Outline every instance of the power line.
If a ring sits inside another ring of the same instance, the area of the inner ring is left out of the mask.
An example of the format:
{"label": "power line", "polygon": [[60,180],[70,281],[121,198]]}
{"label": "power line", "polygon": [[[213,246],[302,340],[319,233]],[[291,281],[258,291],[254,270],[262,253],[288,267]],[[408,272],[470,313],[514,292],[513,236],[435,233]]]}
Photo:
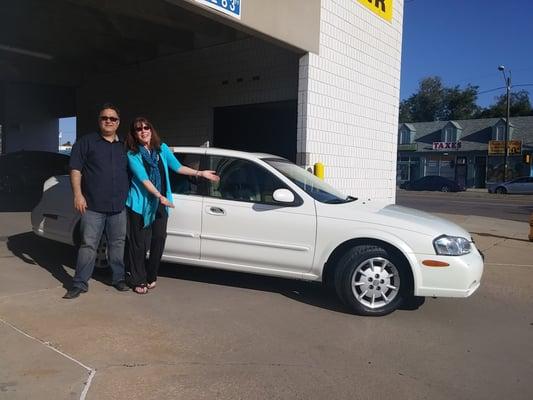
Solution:
{"label": "power line", "polygon": [[[507,88],[504,86],[505,87],[500,87],[487,90],[479,92],[478,93],[478,94],[482,94],[491,92]],[[522,87],[529,86],[533,86],[533,84],[519,84],[515,85],[512,85],[513,89],[515,87]]]}

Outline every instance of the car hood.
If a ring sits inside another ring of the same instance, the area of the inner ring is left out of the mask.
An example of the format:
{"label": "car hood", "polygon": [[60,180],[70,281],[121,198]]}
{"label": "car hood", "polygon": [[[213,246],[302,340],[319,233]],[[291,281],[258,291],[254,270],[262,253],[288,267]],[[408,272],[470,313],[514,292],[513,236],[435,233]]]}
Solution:
{"label": "car hood", "polygon": [[364,201],[357,200],[352,202],[341,204],[331,204],[317,203],[317,209],[318,217],[322,217],[356,221],[363,223],[386,227],[391,227],[402,230],[421,233],[429,236],[436,237],[444,234],[452,236],[459,236],[471,239],[471,235],[464,229],[455,223],[425,212],[401,206],[380,202],[374,202],[370,200]]}

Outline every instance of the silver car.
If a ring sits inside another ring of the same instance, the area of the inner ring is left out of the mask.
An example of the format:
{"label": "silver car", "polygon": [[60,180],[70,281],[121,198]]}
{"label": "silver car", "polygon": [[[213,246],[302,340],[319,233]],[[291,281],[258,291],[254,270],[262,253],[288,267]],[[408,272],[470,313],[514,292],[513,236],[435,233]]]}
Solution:
{"label": "silver car", "polygon": [[488,189],[489,193],[508,194],[533,194],[533,177],[521,177],[506,182],[500,183],[489,184]]}

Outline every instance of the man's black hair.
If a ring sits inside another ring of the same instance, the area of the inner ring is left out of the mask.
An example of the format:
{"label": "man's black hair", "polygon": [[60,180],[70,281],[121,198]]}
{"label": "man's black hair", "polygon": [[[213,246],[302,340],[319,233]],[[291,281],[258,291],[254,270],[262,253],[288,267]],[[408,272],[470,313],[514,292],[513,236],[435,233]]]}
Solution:
{"label": "man's black hair", "polygon": [[98,113],[99,115],[103,110],[107,109],[113,109],[120,118],[120,110],[113,104],[108,102],[103,104],[102,105]]}

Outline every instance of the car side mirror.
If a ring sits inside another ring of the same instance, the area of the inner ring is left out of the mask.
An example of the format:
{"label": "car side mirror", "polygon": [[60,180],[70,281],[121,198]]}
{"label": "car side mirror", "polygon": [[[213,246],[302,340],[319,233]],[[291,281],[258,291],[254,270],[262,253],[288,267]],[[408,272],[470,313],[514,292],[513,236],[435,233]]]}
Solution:
{"label": "car side mirror", "polygon": [[273,198],[276,202],[285,203],[293,203],[295,199],[293,194],[290,190],[282,188],[283,189],[278,189],[273,192]]}

